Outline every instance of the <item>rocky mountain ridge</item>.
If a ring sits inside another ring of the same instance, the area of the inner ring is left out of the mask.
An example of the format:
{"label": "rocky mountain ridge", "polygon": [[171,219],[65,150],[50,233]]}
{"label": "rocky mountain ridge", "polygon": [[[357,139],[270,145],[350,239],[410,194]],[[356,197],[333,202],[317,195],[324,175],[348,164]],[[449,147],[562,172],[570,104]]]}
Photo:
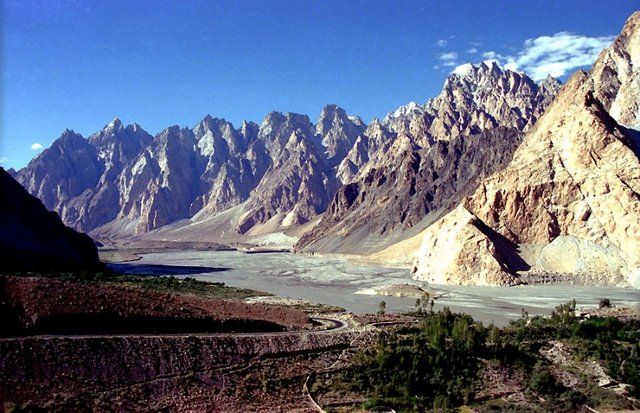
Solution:
{"label": "rocky mountain ridge", "polygon": [[560,83],[550,76],[538,85],[525,75],[502,69],[494,62],[484,62],[476,66],[470,64],[448,78],[439,96],[422,106],[413,102],[387,115],[382,123],[373,122],[362,137],[358,137],[354,146],[338,169],[339,178],[346,185],[341,188],[318,225],[304,235],[295,247],[299,251],[366,253],[374,252],[403,238],[402,232],[410,228],[427,226],[454,206],[464,196],[475,189],[480,180],[505,167],[520,143],[523,134],[533,126],[560,88]]}
{"label": "rocky mountain ridge", "polygon": [[[421,108],[415,105],[409,110],[399,110],[396,117],[388,116],[384,122],[376,120],[368,125],[335,105],[327,105],[314,125],[306,115],[272,112],[260,125],[246,121],[237,129],[228,121],[207,116],[192,129],[172,126],[152,137],[136,124],[125,126],[116,118],[97,133],[86,139],[69,130],[18,173],[15,178],[49,208],[57,212],[68,225],[104,240],[153,233],[163,227],[164,237],[172,237],[170,225],[179,228],[183,237],[189,238],[187,226],[198,225],[222,230],[204,235],[215,239],[240,238],[260,233],[288,231],[315,222],[331,203],[335,193],[343,184],[381,174],[397,160],[413,170],[418,159],[404,160],[405,156],[417,150],[427,151],[438,142],[450,141],[467,133],[504,125],[520,130],[532,123],[554,95],[558,84],[551,81],[538,85],[526,76],[501,69],[494,64],[482,64],[470,68],[468,75],[452,74],[440,96]],[[407,219],[401,218],[398,223],[405,228],[420,220],[423,208]],[[458,118],[464,119],[464,127],[459,126]],[[514,105],[512,110],[504,109],[505,105]],[[513,112],[523,115],[515,120]]]}

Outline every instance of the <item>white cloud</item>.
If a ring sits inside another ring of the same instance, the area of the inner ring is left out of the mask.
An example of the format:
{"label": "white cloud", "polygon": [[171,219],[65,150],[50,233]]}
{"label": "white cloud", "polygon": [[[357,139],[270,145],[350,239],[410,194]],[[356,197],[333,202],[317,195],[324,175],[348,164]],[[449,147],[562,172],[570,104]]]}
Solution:
{"label": "white cloud", "polygon": [[489,52],[484,52],[482,53],[482,57],[485,59],[495,59],[500,55],[493,51],[487,51]]}
{"label": "white cloud", "polygon": [[441,39],[437,41],[436,44],[438,47],[446,47],[448,42],[444,39]]}
{"label": "white cloud", "polygon": [[7,164],[5,163],[9,162],[9,158],[5,157],[0,157],[0,164]]}
{"label": "white cloud", "polygon": [[43,148],[43,145],[39,143],[34,143],[30,146],[32,150],[39,150]]}
{"label": "white cloud", "polygon": [[444,53],[439,56],[439,59],[446,61],[449,60],[456,60],[458,56],[459,55],[455,52],[446,52],[448,53]]}
{"label": "white cloud", "polygon": [[529,39],[524,42],[522,50],[514,55],[502,55],[493,51],[482,52],[483,59],[496,59],[501,65],[510,70],[517,70],[525,72],[535,80],[540,80],[549,75],[556,77],[560,77],[570,73],[575,69],[593,64],[602,49],[610,45],[616,36],[591,37],[565,32],[560,32],[550,36],[541,36],[534,39]]}
{"label": "white cloud", "polygon": [[475,47],[471,47],[473,48],[469,48],[467,51],[468,54],[474,54],[478,52],[478,49]]}
{"label": "white cloud", "polygon": [[439,55],[439,59],[442,61],[441,66],[448,67],[452,67],[457,65],[457,61],[458,55],[456,52],[447,52]]}

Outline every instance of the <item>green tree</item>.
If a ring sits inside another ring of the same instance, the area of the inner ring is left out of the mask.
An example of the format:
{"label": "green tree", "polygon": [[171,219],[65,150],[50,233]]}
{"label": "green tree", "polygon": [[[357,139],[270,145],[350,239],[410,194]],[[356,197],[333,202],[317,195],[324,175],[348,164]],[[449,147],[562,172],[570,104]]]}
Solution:
{"label": "green tree", "polygon": [[380,301],[377,314],[381,315],[385,314],[386,310],[386,302],[384,300]]}

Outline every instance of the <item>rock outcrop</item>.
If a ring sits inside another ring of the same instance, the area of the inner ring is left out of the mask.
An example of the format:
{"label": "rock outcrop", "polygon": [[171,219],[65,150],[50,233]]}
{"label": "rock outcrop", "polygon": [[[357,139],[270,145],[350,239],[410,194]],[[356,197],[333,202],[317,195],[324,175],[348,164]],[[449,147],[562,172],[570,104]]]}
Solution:
{"label": "rock outcrop", "polygon": [[319,119],[316,125],[316,133],[322,137],[322,143],[326,150],[326,156],[329,164],[333,167],[337,165],[342,161],[353,146],[356,140],[365,130],[366,126],[359,117],[350,118],[344,110],[336,105],[327,105],[322,111]]}
{"label": "rock outcrop", "polygon": [[522,131],[530,129],[554,98],[561,86],[559,81],[550,76],[538,84],[526,75],[503,69],[494,61],[487,61],[477,65],[467,64],[457,70],[448,77],[440,94],[422,107],[412,102],[387,115],[384,124],[396,133],[405,133],[422,145],[439,140],[447,140],[460,135],[474,134],[500,126],[512,128]]}
{"label": "rock outcrop", "polygon": [[146,232],[178,220],[191,216],[191,204],[198,194],[199,182],[193,177],[201,175],[202,165],[201,158],[195,149],[197,141],[193,131],[173,126],[160,133],[147,148],[122,171],[119,178],[123,201],[119,219],[125,225],[134,226],[135,233]]}
{"label": "rock outcrop", "polygon": [[[296,246],[297,250],[326,252],[371,253],[392,243],[406,231],[426,226],[455,206],[463,197],[474,190],[482,179],[506,166],[522,139],[522,133],[506,128],[498,128],[475,136],[460,136],[449,141],[438,141],[428,148],[416,150],[406,136],[397,139],[387,153],[392,154],[396,164],[370,170],[360,181],[351,183],[340,188],[317,226],[302,236]],[[363,243],[364,237],[369,241]]]}
{"label": "rock outcrop", "polygon": [[16,174],[16,179],[33,195],[39,198],[48,209],[56,211],[65,223],[81,231],[89,231],[115,219],[121,208],[122,188],[119,182],[119,175],[124,167],[139,154],[141,150],[151,142],[152,137],[137,125],[130,125],[125,128],[119,119],[116,118],[101,131],[86,139],[72,131],[67,130],[47,149]]}
{"label": "rock outcrop", "polygon": [[48,211],[41,201],[31,195],[3,169],[0,168],[0,254],[0,265],[3,269],[28,271],[33,270],[49,270],[88,269],[97,266],[98,262],[97,248],[92,239],[86,235],[79,233],[64,225],[56,213]]}
{"label": "rock outcrop", "polygon": [[[633,65],[640,36],[640,11],[629,19],[620,37],[600,55],[591,74],[579,72],[573,76],[544,115],[527,135],[508,167],[483,181],[473,195],[464,199],[461,204],[473,217],[462,231],[472,231],[471,222],[479,222],[512,243],[519,245],[544,245],[541,253],[527,258],[535,270],[576,273],[597,271],[614,284],[622,277],[629,284],[638,286],[640,238],[640,164],[633,140],[634,131],[618,123],[617,118],[629,126],[634,126],[638,98],[630,104],[629,99],[640,91],[637,87],[638,67]],[[428,241],[418,256],[416,265],[418,278],[430,278],[434,268],[428,258],[430,254]],[[474,275],[461,265],[451,271],[459,283],[475,283]],[[468,253],[478,262],[487,262],[493,255],[489,249],[475,249]],[[445,217],[424,235],[428,240],[452,218]],[[513,271],[508,271],[513,277],[518,275]],[[557,257],[564,257],[568,259],[563,262]]]}
{"label": "rock outcrop", "polygon": [[412,271],[418,273],[420,279],[437,284],[496,285],[516,285],[521,283],[512,273],[517,269],[529,269],[522,261],[515,261],[508,258],[516,256],[515,246],[502,238],[484,225],[477,217],[460,205],[425,231],[421,247],[422,254],[420,259]]}
{"label": "rock outcrop", "polygon": [[330,172],[327,159],[323,154],[323,149],[320,139],[307,116],[287,113],[283,114],[275,112],[267,117],[261,126],[258,135],[258,141],[264,146],[269,157],[268,167],[261,180],[253,190],[250,198],[244,206],[244,211],[239,221],[238,231],[243,234],[258,224],[263,224],[274,218],[278,220],[276,227],[288,227],[292,225],[305,223],[324,211],[335,189],[334,179]]}

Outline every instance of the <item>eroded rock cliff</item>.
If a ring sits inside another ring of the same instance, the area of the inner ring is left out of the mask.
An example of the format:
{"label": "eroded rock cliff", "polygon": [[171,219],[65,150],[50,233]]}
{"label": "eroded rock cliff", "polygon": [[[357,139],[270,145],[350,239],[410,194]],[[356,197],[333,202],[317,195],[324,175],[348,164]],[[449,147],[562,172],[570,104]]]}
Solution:
{"label": "eroded rock cliff", "polygon": [[[640,240],[640,164],[633,140],[634,131],[619,124],[609,111],[620,120],[632,125],[634,121],[634,105],[624,104],[625,110],[615,108],[637,92],[637,68],[632,61],[640,36],[638,28],[640,13],[635,13],[626,24],[621,36],[600,55],[591,73],[578,72],[570,80],[541,119],[528,134],[507,168],[483,181],[473,195],[463,199],[461,206],[473,216],[461,231],[473,231],[470,225],[478,221],[513,244],[542,246],[542,251],[527,257],[534,270],[576,273],[600,272],[603,283],[638,285]],[[445,217],[426,232],[425,243],[416,260],[417,277],[429,279],[435,268],[430,257],[430,239],[453,218]],[[461,264],[451,270],[451,283],[477,283],[476,275]],[[493,262],[488,257],[496,258],[489,249],[474,248],[467,252],[476,262]],[[495,266],[480,265],[496,274]],[[515,271],[508,271],[512,276],[517,277]]]}

